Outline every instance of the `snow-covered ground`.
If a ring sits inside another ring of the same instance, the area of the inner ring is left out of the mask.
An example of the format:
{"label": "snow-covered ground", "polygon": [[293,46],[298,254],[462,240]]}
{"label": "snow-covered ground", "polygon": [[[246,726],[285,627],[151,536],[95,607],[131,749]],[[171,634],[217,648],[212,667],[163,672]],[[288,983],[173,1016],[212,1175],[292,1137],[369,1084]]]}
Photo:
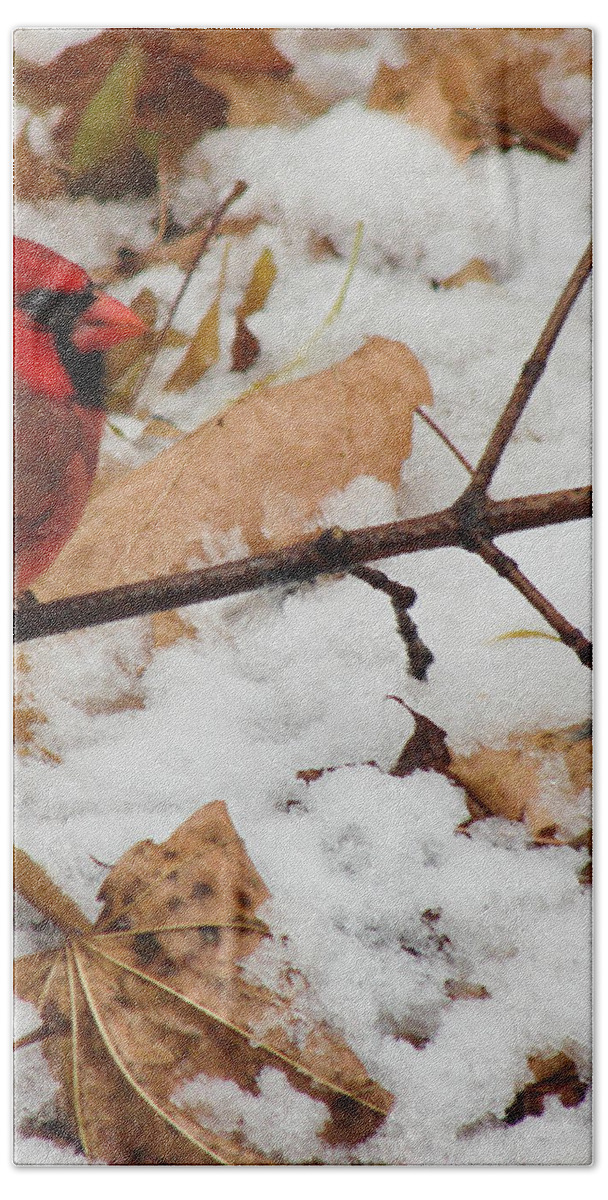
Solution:
{"label": "snow-covered ground", "polygon": [[[555,729],[587,719],[590,675],[569,650],[549,639],[495,640],[508,630],[548,628],[517,592],[463,550],[439,550],[387,560],[381,568],[419,593],[413,615],[435,658],[426,684],[412,680],[387,598],[349,577],[289,590],[276,589],[183,610],[198,635],[152,652],[144,618],[28,644],[25,692],[48,719],[39,738],[59,761],[35,754],[17,760],[16,842],[41,863],[92,918],[103,871],[137,839],[163,839],[198,806],[222,798],[272,896],[266,915],[328,1015],[376,1079],[397,1098],[380,1133],[357,1149],[354,1161],[384,1163],[585,1163],[590,1153],[589,1100],[570,1110],[552,1096],[543,1115],[510,1127],[497,1121],[530,1076],[528,1055],[567,1053],[586,1074],[590,1055],[590,896],[579,884],[582,850],[534,845],[524,826],[496,818],[473,826],[468,838],[453,831],[468,816],[463,792],[438,775],[420,773],[401,781],[366,765],[352,765],[307,784],[295,777],[300,769],[375,761],[389,768],[414,727],[410,715],[386,696],[395,693],[445,729],[452,749],[502,745],[513,730]],[[426,132],[363,106],[373,72],[365,54],[336,76],[324,45],[305,49],[299,73],[337,101],[327,114],[294,130],[260,127],[210,133],[189,155],[173,201],[175,216],[185,224],[218,200],[239,177],[250,185],[232,212],[263,215],[252,233],[232,239],[223,304],[223,351],[219,363],[184,397],[160,390],[183,352],[163,351],[142,396],[150,411],[189,431],[254,381],[288,364],[331,308],[342,285],[358,221],[365,226],[361,253],[343,308],[295,374],[309,374],[344,358],[373,333],[404,341],[426,366],[434,392],[433,418],[474,462],[589,235],[590,143],[587,135],[566,164],[518,149],[482,152],[461,165]],[[495,479],[495,498],[586,484],[590,469],[590,295],[587,287],[572,312]],[[434,510],[455,499],[467,476],[425,424],[415,420],[412,456],[403,464],[401,490],[361,479],[325,501],[322,520],[351,527]],[[95,269],[123,242],[143,248],[153,239],[154,201],[98,204],[86,199],[17,205],[16,229]],[[590,531],[583,522],[502,537],[499,542],[570,620],[590,633]],[[279,271],[264,310],[248,320],[263,352],[244,377],[229,374],[232,316],[257,256],[269,245]],[[192,333],[216,286],[223,248],[215,243],[199,267],[174,324]],[[340,1157],[318,1147],[316,1118],[302,1098],[278,1141],[287,1158]],[[20,1112],[33,1113],[54,1090],[40,1049],[20,1050]],[[142,420],[114,417],[123,437],[108,429],[102,454],[136,466],[150,454]],[[168,305],[180,285],[177,267],[152,268],[111,290],[127,302],[146,285]],[[247,1117],[252,1136],[285,1110],[278,1081],[267,1078]],[[489,264],[495,281],[442,290],[431,286],[477,257]],[[19,1161],[78,1162],[75,1156],[32,1137],[18,1142]],[[30,909],[18,905],[18,954],[42,944]],[[449,1000],[446,978],[484,987],[486,998]],[[327,237],[341,256],[317,260],[312,246]],[[236,1098],[219,1090],[215,1100],[229,1122]],[[37,1024],[35,1012],[22,1004],[20,1033]],[[422,914],[438,912],[436,937]],[[247,968],[266,976],[262,954]]]}

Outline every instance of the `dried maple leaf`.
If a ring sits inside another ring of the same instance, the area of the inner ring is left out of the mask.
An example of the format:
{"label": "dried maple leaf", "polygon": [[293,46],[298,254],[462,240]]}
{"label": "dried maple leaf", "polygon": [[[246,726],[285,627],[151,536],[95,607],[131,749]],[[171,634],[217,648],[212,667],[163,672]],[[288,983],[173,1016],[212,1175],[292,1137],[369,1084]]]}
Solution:
{"label": "dried maple leaf", "polygon": [[368,100],[370,107],[398,115],[429,130],[462,161],[481,146],[494,145],[504,148],[517,145],[565,160],[577,144],[580,130],[575,130],[545,104],[546,81],[590,74],[591,64],[588,30],[525,30],[491,29],[410,29],[405,33],[406,65],[393,69],[382,62]]}
{"label": "dried maple leaf", "polygon": [[40,601],[186,570],[189,565],[233,555],[235,546],[255,552],[311,535],[326,495],[361,476],[371,476],[397,487],[402,463],[411,451],[413,413],[418,406],[432,404],[432,393],[425,368],[405,345],[374,336],[344,361],[320,373],[288,384],[248,392],[221,414],[93,498],[73,538],[35,588]]}
{"label": "dried maple leaf", "polygon": [[219,1132],[212,1108],[195,1102],[186,1085],[203,1079],[233,1081],[244,1093],[259,1094],[259,1073],[268,1066],[282,1072],[290,1087],[327,1105],[327,1118],[319,1136],[328,1144],[356,1145],[376,1130],[392,1106],[392,1096],[372,1080],[344,1042],[321,1017],[300,974],[284,968],[275,992],[248,974],[243,963],[261,943],[273,946],[268,929],[254,914],[270,894],[252,865],[221,801],[200,808],[161,845],[146,840],[132,847],[111,870],[99,894],[104,909],[93,927],[23,853],[15,864],[18,890],[70,932],[63,949],[19,959],[16,964],[16,994],[39,1007],[43,1024],[39,1034],[44,1053],[61,1086],[58,1108],[61,1127],[70,1129],[90,1157],[112,1164],[261,1164],[273,1161],[240,1133]]}

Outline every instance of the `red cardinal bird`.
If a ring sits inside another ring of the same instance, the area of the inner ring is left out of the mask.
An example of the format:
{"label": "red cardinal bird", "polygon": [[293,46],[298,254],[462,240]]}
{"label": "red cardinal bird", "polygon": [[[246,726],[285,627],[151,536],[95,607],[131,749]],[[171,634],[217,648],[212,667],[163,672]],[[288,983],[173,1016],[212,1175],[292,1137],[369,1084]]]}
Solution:
{"label": "red cardinal bird", "polygon": [[40,244],[20,238],[14,238],[15,487],[15,549],[17,593],[25,589],[49,566],[71,535],[80,520],[93,481],[104,424],[105,375],[102,352],[124,340],[141,335],[146,329],[140,319],[120,302],[95,289],[85,270]]}

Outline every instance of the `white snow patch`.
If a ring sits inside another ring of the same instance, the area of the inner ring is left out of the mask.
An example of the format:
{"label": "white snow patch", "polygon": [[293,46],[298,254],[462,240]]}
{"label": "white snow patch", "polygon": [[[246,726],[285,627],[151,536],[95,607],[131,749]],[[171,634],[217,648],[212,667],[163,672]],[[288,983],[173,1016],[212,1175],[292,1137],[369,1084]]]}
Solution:
{"label": "white snow patch", "polygon": [[214,1079],[202,1074],[180,1088],[171,1098],[174,1103],[193,1112],[201,1123],[220,1133],[239,1133],[262,1152],[272,1156],[282,1156],[287,1163],[305,1162],[327,1149],[319,1142],[317,1135],[330,1116],[325,1104],[292,1087],[281,1071],[273,1068],[263,1068],[256,1079],[257,1095],[246,1092],[231,1081]]}

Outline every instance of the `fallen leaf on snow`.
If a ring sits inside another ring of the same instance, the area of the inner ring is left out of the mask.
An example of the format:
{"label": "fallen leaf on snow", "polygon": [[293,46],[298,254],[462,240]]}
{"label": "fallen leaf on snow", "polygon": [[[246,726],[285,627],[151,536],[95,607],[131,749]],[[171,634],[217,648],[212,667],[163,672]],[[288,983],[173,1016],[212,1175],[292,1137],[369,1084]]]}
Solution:
{"label": "fallen leaf on snow", "polygon": [[477,258],[473,258],[457,272],[443,280],[437,281],[437,286],[444,290],[448,290],[461,287],[469,283],[494,283],[496,282],[488,265],[483,259]]}
{"label": "fallen leaf on snow", "polygon": [[[399,777],[406,777],[417,770],[433,770],[439,773],[447,773],[450,763],[450,754],[446,744],[446,732],[425,716],[405,705],[415,722],[415,730],[404,746],[389,774]],[[399,697],[388,697],[402,703]]]}
{"label": "fallen leaf on snow", "polygon": [[[418,770],[432,770],[442,774],[465,789],[471,820],[495,816],[525,823],[538,844],[565,842],[583,845],[582,837],[588,831],[590,818],[588,796],[591,784],[592,746],[588,723],[554,731],[540,731],[513,734],[504,748],[496,749],[484,745],[467,755],[455,754],[446,743],[447,734],[429,718],[404,705],[415,719],[415,729],[401,751],[389,774],[403,778]],[[398,696],[388,698],[404,703]],[[465,829],[472,821],[467,821],[461,829]]]}
{"label": "fallen leaf on snow", "polygon": [[588,1083],[580,1078],[578,1069],[573,1059],[563,1052],[545,1057],[541,1055],[531,1055],[528,1059],[528,1066],[534,1078],[520,1090],[505,1112],[504,1120],[507,1125],[517,1124],[528,1116],[539,1116],[544,1112],[545,1100],[549,1095],[557,1095],[564,1108],[576,1107],[584,1098],[588,1090]]}
{"label": "fallen leaf on snow", "polygon": [[320,1015],[303,977],[279,959],[279,984],[274,992],[248,975],[242,964],[262,942],[273,946],[267,927],[254,914],[270,894],[249,859],[221,801],[202,807],[161,845],[146,840],[132,847],[111,870],[98,896],[105,904],[94,927],[25,854],[17,853],[16,882],[21,893],[48,915],[53,911],[68,935],[63,948],[17,960],[16,993],[38,1007],[42,1022],[39,1039],[54,1076],[59,1080],[58,1119],[91,1158],[114,1164],[261,1164],[273,1161],[240,1133],[218,1132],[212,1106],[188,1103],[188,1084],[201,1079],[233,1081],[244,1093],[259,1094],[258,1074],[267,1066],[282,1072],[290,1087],[326,1104],[327,1116],[319,1136],[328,1144],[355,1145],[375,1132],[392,1106],[393,1097],[369,1078],[362,1064]]}
{"label": "fallen leaf on snow", "polygon": [[260,345],[258,340],[246,325],[246,318],[262,309],[276,277],[277,271],[273,255],[269,248],[265,248],[259,256],[254,266],[243,300],[236,311],[237,326],[231,349],[232,359],[232,371],[245,371],[259,355]]}
{"label": "fallen leaf on snow", "polygon": [[61,763],[61,758],[56,752],[45,745],[41,737],[41,732],[49,723],[49,719],[28,684],[28,678],[31,668],[30,660],[22,650],[15,655],[14,670],[13,728],[13,735],[16,754],[21,757],[32,757],[57,764]]}
{"label": "fallen leaf on snow", "polygon": [[[90,194],[101,200],[129,195],[148,196],[156,189],[159,155],[165,172],[174,173],[184,153],[206,131],[226,125],[276,124],[297,125],[328,107],[299,80],[290,78],[293,65],[276,49],[269,29],[218,29],[108,28],[86,41],[69,46],[47,63],[17,60],[15,74],[16,99],[37,114],[59,106],[62,112],[53,133],[53,152],[44,170],[57,170],[43,184],[74,195]],[[19,183],[25,198],[34,198],[40,189],[35,172],[21,170]]]}
{"label": "fallen leaf on snow", "polygon": [[196,629],[191,623],[181,616],[177,610],[169,610],[165,612],[154,613],[150,617],[153,645],[155,649],[165,648],[182,639],[191,640],[196,639]]}
{"label": "fallen leaf on snow", "polygon": [[411,453],[413,413],[418,406],[432,404],[431,387],[424,367],[404,344],[374,336],[344,361],[311,377],[245,394],[221,414],[96,496],[90,503],[75,534],[34,590],[41,601],[185,570],[190,564],[213,561],[238,545],[237,556],[283,545],[311,533],[319,519],[320,505],[331,491],[342,489],[359,476],[371,476],[397,487],[402,462]]}
{"label": "fallen leaf on snow", "polygon": [[482,747],[468,755],[450,755],[449,775],[464,787],[478,809],[474,815],[492,815],[525,822],[535,839],[541,841],[568,840],[589,826],[589,816],[586,796],[591,783],[591,738],[587,724],[554,731],[513,734],[507,746],[501,749]]}
{"label": "fallen leaf on snow", "polygon": [[504,149],[517,144],[561,160],[566,159],[577,144],[581,129],[572,128],[546,102],[547,93],[575,75],[590,76],[591,64],[591,42],[588,30],[518,30],[508,29],[415,29],[404,32],[407,63],[395,69],[381,63],[368,100],[370,107],[395,114],[430,131],[462,162],[479,147],[494,145]]}
{"label": "fallen leaf on snow", "polygon": [[218,282],[214,299],[199,323],[183,358],[164,386],[164,391],[183,393],[198,383],[207,370],[218,361],[220,353],[219,326],[220,320],[220,304],[225,282],[229,243],[225,243]]}
{"label": "fallen leaf on snow", "polygon": [[216,297],[202,318],[181,362],[164,385],[164,391],[183,393],[199,381],[207,370],[218,361],[220,352],[219,333],[220,302]]}

